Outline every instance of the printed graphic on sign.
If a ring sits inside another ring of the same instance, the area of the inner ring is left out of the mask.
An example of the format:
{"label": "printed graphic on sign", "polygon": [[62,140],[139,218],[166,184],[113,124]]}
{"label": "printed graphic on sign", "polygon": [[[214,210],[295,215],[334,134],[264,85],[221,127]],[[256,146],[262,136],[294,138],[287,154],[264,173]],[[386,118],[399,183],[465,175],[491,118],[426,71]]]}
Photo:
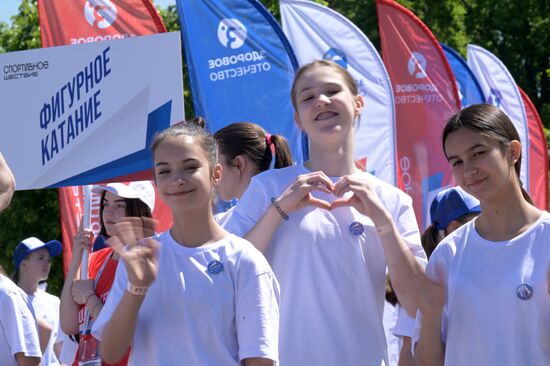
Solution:
{"label": "printed graphic on sign", "polygon": [[347,69],[348,65],[347,57],[344,52],[336,48],[331,47],[329,50],[324,53],[323,58],[325,60],[329,60],[334,62],[338,64],[345,69]]}
{"label": "printed graphic on sign", "polygon": [[84,14],[87,21],[91,26],[96,26],[100,29],[104,29],[110,27],[115,21],[117,17],[117,9],[115,5],[109,0],[87,0],[84,7]]}
{"label": "printed graphic on sign", "polygon": [[425,78],[427,76],[425,71],[427,63],[425,57],[421,53],[417,52],[412,52],[409,60],[408,61],[408,69],[410,76],[414,76],[418,79]]}
{"label": "printed graphic on sign", "polygon": [[498,89],[494,88],[490,88],[490,92],[488,97],[486,102],[500,108],[503,99],[502,94]]}
{"label": "printed graphic on sign", "polygon": [[238,19],[232,18],[230,19],[224,19],[220,21],[218,28],[218,40],[224,47],[228,47],[232,49],[236,49],[242,46],[246,40],[247,36],[247,29]]}
{"label": "printed graphic on sign", "polygon": [[[20,77],[7,80],[0,78],[0,99],[5,102],[3,112],[5,119],[20,122],[9,126],[0,135],[2,152],[17,178],[18,189],[31,189],[93,183],[133,175],[145,179],[151,166],[149,144],[155,132],[183,119],[183,106],[179,34],[174,33],[155,35],[66,47],[55,47],[2,54],[0,58],[0,70],[7,70],[15,74],[37,73],[32,77]],[[139,52],[140,58],[131,58]]]}

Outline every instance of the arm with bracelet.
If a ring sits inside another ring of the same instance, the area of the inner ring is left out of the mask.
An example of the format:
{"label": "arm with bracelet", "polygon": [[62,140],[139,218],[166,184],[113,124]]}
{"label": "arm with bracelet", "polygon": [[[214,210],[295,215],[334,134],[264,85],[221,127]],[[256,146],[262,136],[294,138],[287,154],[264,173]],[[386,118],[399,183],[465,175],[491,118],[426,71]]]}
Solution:
{"label": "arm with bracelet", "polygon": [[139,311],[147,293],[149,287],[155,279],[158,271],[158,261],[157,257],[158,245],[153,239],[144,239],[137,245],[124,249],[120,241],[111,244],[125,265],[118,267],[114,283],[104,308],[94,324],[92,333],[102,341],[101,356],[106,362],[113,363],[121,359],[129,346],[131,345],[137,321]]}

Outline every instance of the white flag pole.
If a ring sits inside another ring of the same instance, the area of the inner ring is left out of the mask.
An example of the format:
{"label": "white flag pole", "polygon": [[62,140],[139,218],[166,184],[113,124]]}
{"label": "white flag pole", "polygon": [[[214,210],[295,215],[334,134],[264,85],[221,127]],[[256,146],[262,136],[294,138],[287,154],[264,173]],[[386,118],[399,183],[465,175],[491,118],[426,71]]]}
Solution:
{"label": "white flag pole", "polygon": [[[84,197],[83,218],[83,227],[87,228],[91,226],[91,186],[86,184],[83,188]],[[80,279],[88,279],[88,251],[83,251],[82,255],[81,266],[81,272]]]}

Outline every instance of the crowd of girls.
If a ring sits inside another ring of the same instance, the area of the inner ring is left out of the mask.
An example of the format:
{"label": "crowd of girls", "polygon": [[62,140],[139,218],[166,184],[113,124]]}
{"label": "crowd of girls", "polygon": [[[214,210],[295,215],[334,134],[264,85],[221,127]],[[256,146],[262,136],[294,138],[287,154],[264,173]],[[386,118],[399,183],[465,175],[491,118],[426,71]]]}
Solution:
{"label": "crowd of girls", "polygon": [[[365,103],[349,73],[331,61],[316,61],[302,67],[296,75],[291,92],[297,126],[309,137],[309,160],[293,166],[285,140],[249,123],[235,123],[212,135],[194,123],[175,124],[155,136],[152,146],[154,176],[159,195],[172,211],[173,225],[168,231],[149,237],[141,219],[124,226],[128,216],[146,216],[151,212],[130,213],[128,197],[114,186],[102,186],[102,221],[110,247],[97,266],[107,268],[111,260],[120,262],[84,281],[77,280],[80,253],[90,248],[91,233],[83,228],[75,238],[73,262],[62,293],[61,325],[65,331],[99,339],[102,363],[127,363],[133,365],[373,365],[388,364],[388,354],[382,321],[386,272],[405,312],[417,317],[411,347],[420,365],[550,365],[549,214],[534,207],[520,183],[521,143],[510,119],[496,107],[478,104],[464,109],[449,120],[443,132],[443,149],[459,187],[440,194],[432,211],[432,227],[421,240],[409,195],[354,166],[354,130]],[[237,204],[227,216],[214,218],[213,201],[217,195],[226,200],[238,198]],[[84,321],[93,320],[92,335],[78,322],[80,305],[87,309]],[[424,271],[425,254],[421,242],[436,246]],[[104,292],[97,292],[104,273],[110,273]],[[464,213],[476,218],[459,228]],[[459,203],[460,210],[451,209],[446,201]],[[132,197],[153,208],[137,194]]]}

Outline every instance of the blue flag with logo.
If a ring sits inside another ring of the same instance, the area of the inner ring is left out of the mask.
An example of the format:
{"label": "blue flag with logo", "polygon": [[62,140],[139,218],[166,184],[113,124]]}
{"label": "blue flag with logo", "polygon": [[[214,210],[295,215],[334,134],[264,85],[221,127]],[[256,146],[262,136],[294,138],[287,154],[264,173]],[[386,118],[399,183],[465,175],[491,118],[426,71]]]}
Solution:
{"label": "blue flag with logo", "polygon": [[302,135],[293,120],[294,111],[290,97],[290,91],[295,71],[298,65],[291,48],[277,22],[258,0],[177,0],[177,5],[181,26],[186,59],[190,78],[195,114],[204,117],[210,130],[214,132],[223,127],[234,122],[253,122],[260,125],[271,134],[280,134],[288,138],[295,161],[301,161],[303,148]]}
{"label": "blue flag with logo", "polygon": [[456,51],[450,47],[442,43],[440,43],[451,68],[455,76],[459,93],[462,109],[473,104],[486,103],[480,86],[476,78],[470,69],[465,59]]}

